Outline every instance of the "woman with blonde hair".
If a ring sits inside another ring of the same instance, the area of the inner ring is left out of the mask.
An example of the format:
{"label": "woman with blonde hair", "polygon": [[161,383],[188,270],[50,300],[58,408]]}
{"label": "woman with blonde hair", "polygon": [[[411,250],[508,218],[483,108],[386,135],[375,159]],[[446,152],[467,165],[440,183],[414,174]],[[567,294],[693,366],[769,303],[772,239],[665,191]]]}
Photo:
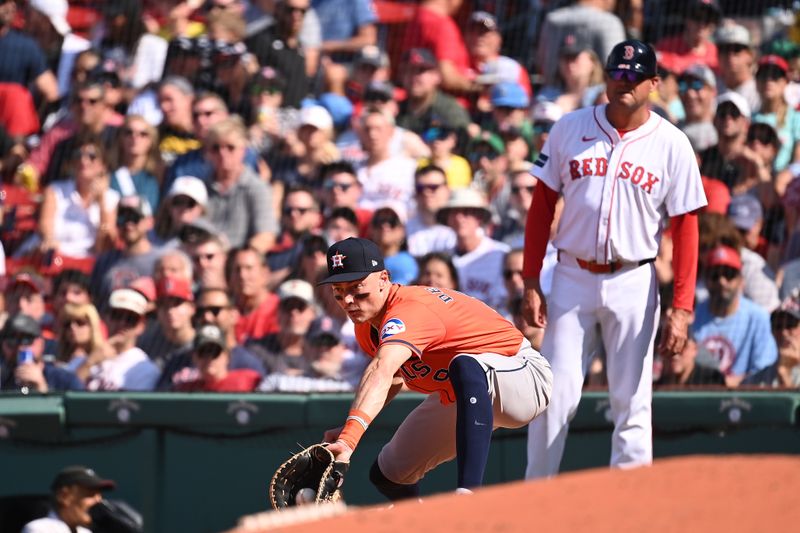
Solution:
{"label": "woman with blonde hair", "polygon": [[98,312],[93,304],[83,304],[65,303],[58,314],[57,329],[59,341],[56,352],[58,362],[66,368],[74,372],[90,354],[102,346],[105,342],[101,323]]}
{"label": "woman with blonde hair", "polygon": [[600,60],[589,44],[578,34],[569,34],[565,38],[559,51],[558,71],[556,85],[543,88],[537,97],[538,100],[554,101],[566,113],[605,101],[604,69]]}
{"label": "woman with blonde hair", "polygon": [[122,197],[135,195],[146,198],[153,210],[157,208],[159,201],[161,179],[163,175],[163,163],[160,156],[158,134],[156,128],[151,125],[141,115],[127,115],[120,131],[116,163],[117,167],[111,175],[110,189],[117,191]]}

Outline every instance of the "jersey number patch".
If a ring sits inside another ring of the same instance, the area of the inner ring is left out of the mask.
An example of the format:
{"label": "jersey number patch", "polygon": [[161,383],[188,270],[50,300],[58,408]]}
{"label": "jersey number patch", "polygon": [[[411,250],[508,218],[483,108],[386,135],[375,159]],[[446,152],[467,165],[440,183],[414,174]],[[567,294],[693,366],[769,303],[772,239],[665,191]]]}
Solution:
{"label": "jersey number patch", "polygon": [[[424,378],[433,372],[432,368],[421,360],[417,359],[413,361],[404,363],[401,367],[401,370],[405,378],[412,381],[418,378]],[[447,369],[437,369],[432,377],[434,381],[442,382],[448,379],[449,374]]]}

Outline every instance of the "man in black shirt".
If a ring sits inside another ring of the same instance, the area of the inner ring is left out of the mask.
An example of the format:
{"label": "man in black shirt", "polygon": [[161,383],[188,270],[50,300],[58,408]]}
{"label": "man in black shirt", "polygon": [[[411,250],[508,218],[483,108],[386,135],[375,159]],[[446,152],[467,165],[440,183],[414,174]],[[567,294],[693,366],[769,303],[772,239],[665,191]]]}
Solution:
{"label": "man in black shirt", "polygon": [[309,79],[306,72],[306,61],[304,52],[300,44],[299,35],[302,26],[303,16],[309,5],[309,0],[280,0],[275,9],[275,24],[268,26],[245,41],[249,51],[256,56],[261,66],[270,66],[279,72],[286,81],[286,86],[283,92],[283,105],[298,108],[302,99],[309,93]]}

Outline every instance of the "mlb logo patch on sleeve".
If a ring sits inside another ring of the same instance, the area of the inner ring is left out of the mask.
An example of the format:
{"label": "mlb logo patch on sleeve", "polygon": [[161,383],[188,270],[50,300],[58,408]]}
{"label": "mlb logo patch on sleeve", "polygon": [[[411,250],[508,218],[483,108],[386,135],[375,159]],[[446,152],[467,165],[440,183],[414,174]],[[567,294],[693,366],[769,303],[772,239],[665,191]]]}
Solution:
{"label": "mlb logo patch on sleeve", "polygon": [[406,331],[406,327],[403,321],[397,318],[392,318],[387,321],[384,325],[381,331],[380,338],[382,340],[392,336]]}
{"label": "mlb logo patch on sleeve", "polygon": [[540,153],[536,161],[535,160],[534,165],[539,167],[543,167],[548,160],[549,158],[546,154],[542,153]]}

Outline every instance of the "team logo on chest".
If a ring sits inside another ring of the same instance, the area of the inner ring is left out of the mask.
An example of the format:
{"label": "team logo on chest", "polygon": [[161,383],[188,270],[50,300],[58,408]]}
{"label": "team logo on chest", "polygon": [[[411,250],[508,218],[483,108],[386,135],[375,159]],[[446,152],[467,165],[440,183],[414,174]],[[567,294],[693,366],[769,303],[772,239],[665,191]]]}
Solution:
{"label": "team logo on chest", "polygon": [[343,260],[348,257],[338,252],[337,253],[337,254],[331,256],[331,268],[344,268]]}
{"label": "team logo on chest", "polygon": [[[631,184],[638,185],[645,193],[652,194],[653,188],[660,180],[660,178],[642,166],[634,164],[628,161],[624,161],[619,166],[619,172],[616,177],[625,180],[630,180]],[[569,161],[569,170],[572,181],[592,176],[603,177],[607,175],[609,168],[609,162],[605,157],[593,158],[577,159]]]}
{"label": "team logo on chest", "polygon": [[382,340],[392,336],[406,331],[406,327],[403,321],[397,318],[392,318],[387,321],[384,325],[381,331],[380,338]]}

